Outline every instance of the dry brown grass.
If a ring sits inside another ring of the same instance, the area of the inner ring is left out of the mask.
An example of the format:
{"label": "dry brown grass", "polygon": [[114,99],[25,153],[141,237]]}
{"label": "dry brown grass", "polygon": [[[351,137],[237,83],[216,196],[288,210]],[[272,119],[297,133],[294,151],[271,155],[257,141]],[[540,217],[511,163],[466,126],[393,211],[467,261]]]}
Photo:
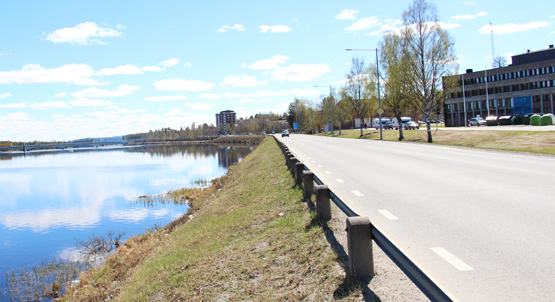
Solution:
{"label": "dry brown grass", "polygon": [[[529,152],[548,154],[555,154],[555,131],[507,131],[485,130],[437,130],[432,128],[433,144],[459,146],[503,150]],[[427,135],[426,131],[405,130],[403,133],[405,138],[404,141],[426,143],[427,141]],[[336,137],[347,138],[360,138],[360,130],[343,130],[341,136],[336,133]],[[384,140],[393,141],[398,141],[398,131],[392,130],[384,130],[382,135]],[[379,130],[371,129],[364,131],[363,139],[379,139]]]}

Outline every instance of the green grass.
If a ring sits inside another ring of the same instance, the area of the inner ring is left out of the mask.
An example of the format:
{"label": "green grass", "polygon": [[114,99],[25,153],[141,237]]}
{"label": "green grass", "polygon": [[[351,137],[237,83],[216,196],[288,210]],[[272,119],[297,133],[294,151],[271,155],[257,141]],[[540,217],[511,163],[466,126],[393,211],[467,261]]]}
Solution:
{"label": "green grass", "polygon": [[[178,227],[166,236],[158,234],[156,244],[152,244],[148,256],[137,265],[120,274],[113,274],[124,255],[135,247],[130,246],[120,250],[121,260],[109,260],[106,266],[83,278],[80,286],[67,295],[66,300],[79,300],[100,301],[109,297],[115,301],[245,301],[289,301],[306,300],[319,301],[342,300],[349,301],[360,300],[361,294],[357,284],[349,281],[341,264],[327,241],[320,227],[314,227],[313,215],[302,200],[302,194],[286,167],[284,158],[273,138],[268,138],[250,155],[238,165],[230,170],[223,180],[222,190],[207,199],[194,214],[193,219]],[[338,296],[337,292],[345,293]]]}

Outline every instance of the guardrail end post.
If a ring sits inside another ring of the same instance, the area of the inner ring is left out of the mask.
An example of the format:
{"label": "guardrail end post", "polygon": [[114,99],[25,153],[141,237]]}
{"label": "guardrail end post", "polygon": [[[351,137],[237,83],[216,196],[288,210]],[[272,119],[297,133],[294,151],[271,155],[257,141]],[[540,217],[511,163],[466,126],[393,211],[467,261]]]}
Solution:
{"label": "guardrail end post", "polygon": [[370,278],[374,276],[374,267],[372,243],[372,226],[368,217],[366,216],[361,216],[357,217],[348,217],[346,221],[347,229],[348,257],[349,255],[349,271],[352,276],[358,279]]}
{"label": "guardrail end post", "polygon": [[315,193],[316,207],[318,220],[327,221],[331,220],[330,193],[329,189],[327,185],[316,185],[315,188]]}
{"label": "guardrail end post", "polygon": [[303,177],[304,167],[305,167],[303,163],[301,162],[297,162],[296,165],[296,180],[299,184],[303,182]]}
{"label": "guardrail end post", "polygon": [[310,199],[314,191],[314,173],[311,171],[303,171],[303,194],[305,199]]}

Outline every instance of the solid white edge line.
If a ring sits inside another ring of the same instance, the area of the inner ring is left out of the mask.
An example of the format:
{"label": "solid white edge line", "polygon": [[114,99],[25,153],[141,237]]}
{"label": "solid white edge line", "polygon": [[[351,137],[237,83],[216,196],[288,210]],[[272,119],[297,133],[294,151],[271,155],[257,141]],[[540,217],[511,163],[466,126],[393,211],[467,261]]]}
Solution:
{"label": "solid white edge line", "polygon": [[464,262],[443,248],[439,247],[435,247],[437,248],[431,248],[432,252],[433,251],[460,271],[473,271],[474,269]]}
{"label": "solid white edge line", "polygon": [[396,220],[399,218],[393,215],[393,214],[386,210],[378,210],[382,215],[391,220]]}

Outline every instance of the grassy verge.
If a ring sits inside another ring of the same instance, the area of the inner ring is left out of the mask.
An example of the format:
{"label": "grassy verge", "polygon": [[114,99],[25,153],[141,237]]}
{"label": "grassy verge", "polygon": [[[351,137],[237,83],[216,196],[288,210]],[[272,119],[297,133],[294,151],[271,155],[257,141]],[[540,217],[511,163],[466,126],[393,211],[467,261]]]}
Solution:
{"label": "grassy verge", "polygon": [[[500,131],[490,130],[472,131],[442,130],[437,132],[433,126],[432,131],[433,139],[435,144],[457,146],[514,151],[530,152],[548,154],[555,154],[555,131],[544,132],[542,131]],[[426,131],[420,130],[405,130],[403,133],[405,138],[404,141],[426,143],[427,139],[427,135]],[[360,138],[360,129],[342,130],[341,134],[335,130],[335,136],[342,138]],[[397,130],[383,130],[382,134],[383,140],[392,141],[398,141],[399,134]],[[363,139],[373,139],[378,140],[380,137],[379,130],[371,129],[363,131]],[[331,136],[331,133],[315,134],[322,136]]]}
{"label": "grassy verge", "polygon": [[128,240],[113,257],[109,258],[106,265],[89,272],[82,277],[79,285],[69,290],[63,300],[70,301],[102,301],[108,299],[118,301],[258,301],[306,300],[319,301],[342,300],[361,300],[361,292],[356,284],[348,279],[338,257],[331,248],[318,224],[314,222],[314,216],[302,200],[302,194],[285,165],[280,149],[272,138],[267,138],[255,151],[239,164],[231,168],[226,176],[220,179],[221,188],[203,195],[196,199],[196,212],[169,227]]}

